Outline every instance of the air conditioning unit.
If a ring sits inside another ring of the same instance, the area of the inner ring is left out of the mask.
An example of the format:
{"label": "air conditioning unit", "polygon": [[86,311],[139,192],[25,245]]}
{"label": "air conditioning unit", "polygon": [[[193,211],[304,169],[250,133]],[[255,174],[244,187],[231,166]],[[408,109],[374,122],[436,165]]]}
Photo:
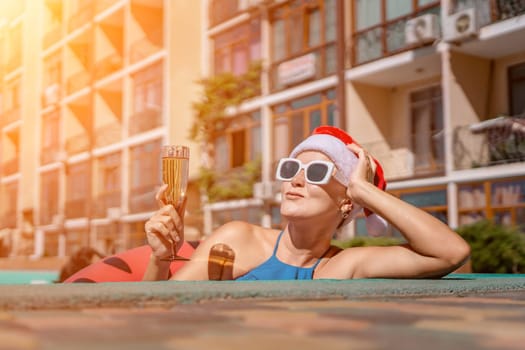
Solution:
{"label": "air conditioning unit", "polygon": [[280,182],[274,181],[272,182],[259,182],[254,184],[253,194],[254,198],[261,199],[272,199],[280,190]]}
{"label": "air conditioning unit", "polygon": [[474,8],[469,8],[464,10],[457,12],[447,17],[445,21],[444,32],[444,40],[448,42],[458,42],[466,40],[473,37],[477,36],[478,32],[478,27],[476,9]]}
{"label": "air conditioning unit", "polygon": [[59,102],[60,92],[60,87],[58,83],[55,83],[45,88],[44,95],[44,105],[46,106],[58,103]]}
{"label": "air conditioning unit", "polygon": [[405,42],[407,45],[420,44],[425,43],[432,42],[439,38],[439,24],[437,15],[433,14],[425,14],[409,20],[406,22],[405,29]]}

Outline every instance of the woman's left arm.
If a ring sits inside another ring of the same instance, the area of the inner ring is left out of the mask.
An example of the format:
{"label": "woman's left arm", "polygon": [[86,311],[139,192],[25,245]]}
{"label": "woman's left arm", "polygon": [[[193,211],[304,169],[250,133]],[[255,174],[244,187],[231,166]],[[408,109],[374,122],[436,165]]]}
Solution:
{"label": "woman's left arm", "polygon": [[400,231],[407,241],[407,245],[390,247],[365,247],[371,249],[362,249],[353,269],[353,277],[382,277],[399,278],[435,277],[442,276],[454,270],[466,262],[470,254],[470,248],[468,243],[441,221],[424,211],[385,192],[375,186],[367,180],[367,168],[372,164],[364,150],[354,145],[347,146],[358,155],[360,159],[348,186],[347,193],[351,200],[381,216]]}

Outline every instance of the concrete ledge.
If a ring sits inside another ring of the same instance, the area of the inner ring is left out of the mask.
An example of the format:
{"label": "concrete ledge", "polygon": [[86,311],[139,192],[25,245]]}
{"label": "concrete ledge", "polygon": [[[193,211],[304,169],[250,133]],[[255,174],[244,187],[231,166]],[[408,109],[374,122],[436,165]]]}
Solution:
{"label": "concrete ledge", "polygon": [[11,310],[79,309],[105,307],[147,307],[154,306],[171,307],[177,304],[188,304],[211,300],[242,299],[261,300],[265,299],[282,300],[370,299],[375,298],[413,297],[464,296],[483,295],[499,293],[516,295],[519,299],[525,299],[525,275],[506,275],[452,274],[442,279],[434,280],[406,280],[384,279],[339,280],[289,281],[268,281],[240,282],[230,281],[222,282],[206,281],[184,282],[171,281],[151,282],[117,282],[93,284],[14,285],[0,285],[0,310]]}

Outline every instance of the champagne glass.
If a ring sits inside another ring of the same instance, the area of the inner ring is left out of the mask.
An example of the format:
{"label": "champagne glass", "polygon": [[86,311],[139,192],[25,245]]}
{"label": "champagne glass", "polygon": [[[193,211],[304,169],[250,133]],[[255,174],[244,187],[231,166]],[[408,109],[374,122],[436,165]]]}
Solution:
{"label": "champagne glass", "polygon": [[[182,145],[166,145],[161,148],[162,164],[162,179],[164,183],[168,185],[165,191],[164,196],[166,204],[172,204],[182,219],[184,218],[185,204],[189,172],[189,148]],[[171,237],[170,239],[172,255],[166,259],[170,261],[179,260],[189,260],[189,259],[176,255],[176,244]]]}

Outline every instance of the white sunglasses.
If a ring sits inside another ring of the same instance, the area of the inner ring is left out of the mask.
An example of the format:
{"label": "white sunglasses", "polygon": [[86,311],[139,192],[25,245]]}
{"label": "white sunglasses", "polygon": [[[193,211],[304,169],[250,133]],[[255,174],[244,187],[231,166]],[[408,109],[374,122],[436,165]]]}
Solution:
{"label": "white sunglasses", "polygon": [[329,182],[334,170],[334,165],[332,162],[321,160],[317,160],[304,164],[296,158],[282,158],[279,162],[276,172],[276,179],[283,181],[291,181],[303,168],[305,172],[305,178],[308,183],[319,185],[326,184]]}

